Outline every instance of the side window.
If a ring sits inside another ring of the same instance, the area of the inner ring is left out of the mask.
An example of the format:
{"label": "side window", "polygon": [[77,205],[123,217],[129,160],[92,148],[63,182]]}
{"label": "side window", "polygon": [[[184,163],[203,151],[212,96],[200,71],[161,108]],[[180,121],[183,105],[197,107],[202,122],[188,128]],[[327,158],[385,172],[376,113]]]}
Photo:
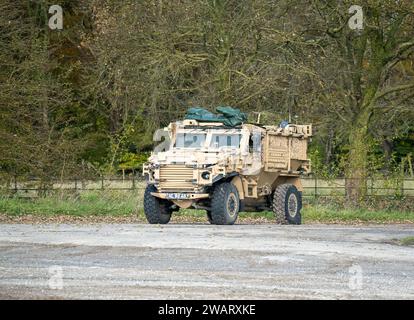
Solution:
{"label": "side window", "polygon": [[250,137],[249,142],[249,152],[255,154],[261,154],[261,132],[259,131],[253,131],[253,132]]}
{"label": "side window", "polygon": [[253,153],[254,151],[254,142],[253,135],[250,135],[249,140],[249,153]]}

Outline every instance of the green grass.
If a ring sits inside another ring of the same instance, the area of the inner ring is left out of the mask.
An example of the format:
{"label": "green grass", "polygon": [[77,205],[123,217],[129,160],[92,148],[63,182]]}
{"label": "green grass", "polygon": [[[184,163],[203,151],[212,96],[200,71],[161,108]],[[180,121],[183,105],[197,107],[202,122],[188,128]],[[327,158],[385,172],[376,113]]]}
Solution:
{"label": "green grass", "polygon": [[[389,222],[402,223],[414,223],[414,212],[410,211],[386,210],[358,209],[341,209],[334,206],[320,205],[313,204],[311,205],[305,205],[302,211],[302,217],[303,223],[313,223],[317,222],[322,223],[356,223],[360,222],[369,223],[385,223]],[[266,212],[250,213],[243,212],[239,214],[239,218],[259,218],[271,221],[275,220],[273,212],[264,211]],[[204,216],[206,212],[198,210],[180,210],[179,214],[182,215],[196,217]]]}
{"label": "green grass", "polygon": [[407,237],[399,240],[399,243],[404,246],[414,246],[414,236],[409,236],[411,237]]}
{"label": "green grass", "polygon": [[[107,191],[94,191],[84,192],[79,195],[71,194],[55,194],[44,198],[26,199],[15,197],[0,197],[0,213],[10,216],[36,215],[41,216],[54,216],[58,215],[81,216],[111,216],[115,217],[137,215],[143,217],[142,191],[119,191],[109,190]],[[303,223],[356,223],[360,222],[367,223],[385,223],[389,222],[404,223],[414,223],[414,212],[410,211],[386,210],[355,209],[351,210],[329,205],[308,204],[302,209]],[[252,219],[259,218],[263,220],[273,221],[274,217],[272,212],[261,212],[259,213],[240,213],[240,219]],[[181,210],[176,214],[184,217],[205,218],[205,212],[201,210]]]}
{"label": "green grass", "polygon": [[387,210],[357,209],[342,209],[328,206],[314,205],[305,206],[302,212],[304,223],[309,222],[359,222],[373,222],[377,223],[390,222],[414,222],[414,212],[410,211]]}
{"label": "green grass", "polygon": [[72,215],[76,216],[105,215],[112,215],[116,216],[123,215],[129,215],[136,213],[140,210],[140,205],[136,195],[129,192],[103,191],[97,192],[85,192],[77,196],[76,195],[50,196],[42,198],[30,199],[25,199],[14,197],[10,198],[6,197],[0,197],[0,213],[13,216],[30,214],[35,215]]}

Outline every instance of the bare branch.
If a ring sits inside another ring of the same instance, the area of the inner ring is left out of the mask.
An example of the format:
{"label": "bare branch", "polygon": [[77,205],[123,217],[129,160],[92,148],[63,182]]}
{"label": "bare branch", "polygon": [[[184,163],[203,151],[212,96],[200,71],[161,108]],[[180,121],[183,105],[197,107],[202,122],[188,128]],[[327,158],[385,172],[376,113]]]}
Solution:
{"label": "bare branch", "polygon": [[409,84],[403,85],[393,87],[382,91],[378,93],[377,94],[374,99],[377,100],[382,98],[388,95],[396,92],[403,91],[414,88],[414,83]]}

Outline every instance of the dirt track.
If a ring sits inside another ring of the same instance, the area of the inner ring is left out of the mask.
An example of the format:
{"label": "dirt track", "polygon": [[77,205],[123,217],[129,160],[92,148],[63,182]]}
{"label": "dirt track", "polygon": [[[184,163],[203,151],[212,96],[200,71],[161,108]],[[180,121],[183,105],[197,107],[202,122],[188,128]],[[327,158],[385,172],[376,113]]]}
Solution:
{"label": "dirt track", "polygon": [[73,225],[37,225],[3,224],[0,228],[0,298],[69,298],[149,299],[154,298],[236,299],[323,298],[353,299],[369,298],[414,299],[414,247],[398,246],[394,240],[414,235],[413,225],[367,226],[362,227],[348,226],[309,225],[299,226],[255,225],[218,226],[202,225],[181,225],[153,226],[141,224]]}

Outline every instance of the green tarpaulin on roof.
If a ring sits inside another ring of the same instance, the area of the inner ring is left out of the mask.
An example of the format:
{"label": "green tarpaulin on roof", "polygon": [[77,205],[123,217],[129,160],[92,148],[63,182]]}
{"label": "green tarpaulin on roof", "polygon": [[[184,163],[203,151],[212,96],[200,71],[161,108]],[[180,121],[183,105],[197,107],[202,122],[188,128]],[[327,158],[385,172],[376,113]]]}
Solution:
{"label": "green tarpaulin on roof", "polygon": [[247,115],[238,109],[227,106],[220,106],[216,108],[217,115],[201,107],[197,107],[189,108],[186,115],[185,119],[189,119],[194,120],[206,122],[223,122],[224,125],[229,126],[237,126],[242,124],[242,123],[247,121]]}

